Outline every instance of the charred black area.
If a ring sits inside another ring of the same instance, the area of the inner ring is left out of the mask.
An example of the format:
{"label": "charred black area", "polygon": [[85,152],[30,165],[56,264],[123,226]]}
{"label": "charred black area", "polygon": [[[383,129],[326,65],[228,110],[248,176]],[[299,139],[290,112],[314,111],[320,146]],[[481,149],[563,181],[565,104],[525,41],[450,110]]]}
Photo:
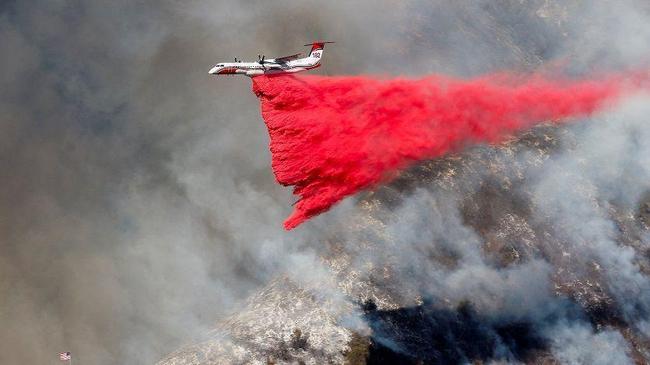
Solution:
{"label": "charred black area", "polygon": [[603,301],[587,304],[584,309],[584,312],[590,322],[596,329],[605,326],[623,327],[627,326],[618,306],[614,301],[611,300],[607,301]]}
{"label": "charred black area", "polygon": [[513,360],[525,362],[535,357],[541,352],[547,352],[547,345],[531,323],[518,321],[502,323],[496,323],[477,313],[470,304],[464,304],[453,310],[438,308],[430,304],[392,310],[378,310],[374,303],[369,302],[364,305],[365,317],[372,330],[367,364],[458,364],[478,361],[501,360]]}

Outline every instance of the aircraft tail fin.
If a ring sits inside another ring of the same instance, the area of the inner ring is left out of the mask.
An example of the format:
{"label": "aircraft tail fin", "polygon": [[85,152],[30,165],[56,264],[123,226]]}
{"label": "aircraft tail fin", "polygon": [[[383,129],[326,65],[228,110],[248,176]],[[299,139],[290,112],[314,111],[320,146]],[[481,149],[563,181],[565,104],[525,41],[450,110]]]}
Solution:
{"label": "aircraft tail fin", "polygon": [[317,41],[319,42],[314,42],[309,44],[305,44],[305,46],[310,46],[312,47],[310,51],[309,56],[311,58],[321,58],[323,52],[324,46],[327,43],[334,43],[336,42],[326,41]]}

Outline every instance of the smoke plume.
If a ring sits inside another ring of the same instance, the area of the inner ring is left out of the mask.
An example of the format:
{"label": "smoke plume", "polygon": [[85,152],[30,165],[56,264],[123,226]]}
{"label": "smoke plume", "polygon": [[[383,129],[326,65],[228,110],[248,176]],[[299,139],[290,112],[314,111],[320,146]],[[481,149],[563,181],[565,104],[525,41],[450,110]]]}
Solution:
{"label": "smoke plume", "polygon": [[588,116],[625,92],[627,87],[642,81],[642,77],[611,77],[599,80],[574,81],[545,78],[539,75],[529,77],[502,74],[467,80],[463,80],[434,75],[419,79],[381,79],[364,76],[352,77],[286,76],[253,78],[253,91],[261,99],[263,116],[271,136],[272,168],[279,183],[294,187],[294,194],[299,196],[294,212],[285,222],[285,229],[291,229],[313,216],[323,212],[345,197],[389,179],[399,171],[419,160],[437,157],[470,143],[496,142],[506,135],[545,120],[563,121],[567,118]]}
{"label": "smoke plume", "polygon": [[[650,335],[650,260],[650,199],[650,127],[647,95],[550,134],[545,128],[515,148],[511,144],[466,149],[463,153],[416,164],[389,183],[345,201],[287,235],[278,222],[290,214],[291,191],[279,185],[270,170],[269,138],[247,78],[214,78],[206,73],[212,65],[236,58],[251,60],[260,52],[272,58],[302,51],[301,45],[320,38],[337,41],[313,75],[397,75],[414,78],[437,73],[467,79],[504,70],[525,73],[544,72],[549,65],[561,64],[574,77],[626,69],[646,69],[650,46],[650,12],[647,0],[385,0],[329,1],[316,0],[0,1],[0,319],[0,364],[58,364],[57,353],[71,350],[74,364],[153,364],[178,349],[165,365],[266,364],[270,354],[298,328],[309,335],[309,350],[294,354],[307,364],[340,363],[353,331],[385,327],[354,308],[371,297],[380,311],[417,307],[417,297],[428,297],[435,306],[423,312],[458,317],[457,306],[468,300],[486,338],[513,323],[525,323],[558,363],[618,363],[650,361],[635,351]],[[486,362],[511,358],[498,341],[489,341]],[[449,347],[466,348],[459,340]],[[223,336],[208,337],[217,328]]]}

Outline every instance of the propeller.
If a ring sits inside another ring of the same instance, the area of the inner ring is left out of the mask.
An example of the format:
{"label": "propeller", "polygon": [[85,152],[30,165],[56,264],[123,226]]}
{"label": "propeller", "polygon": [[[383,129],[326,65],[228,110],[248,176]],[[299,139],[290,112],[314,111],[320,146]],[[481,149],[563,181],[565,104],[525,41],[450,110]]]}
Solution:
{"label": "propeller", "polygon": [[258,53],[258,63],[263,64],[264,62],[265,56],[263,55],[259,55]]}

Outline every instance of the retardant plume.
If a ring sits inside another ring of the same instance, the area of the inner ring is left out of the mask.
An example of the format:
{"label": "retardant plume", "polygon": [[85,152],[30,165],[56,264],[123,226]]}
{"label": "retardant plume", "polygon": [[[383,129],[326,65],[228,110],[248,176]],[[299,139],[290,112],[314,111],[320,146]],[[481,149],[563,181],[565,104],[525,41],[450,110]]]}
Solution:
{"label": "retardant plume", "polygon": [[364,76],[350,77],[295,76],[257,77],[253,79],[253,91],[260,99],[263,118],[269,130],[273,170],[278,182],[286,186],[294,186],[294,193],[299,197],[294,211],[284,224],[286,229],[292,229],[311,217],[323,212],[345,197],[384,181],[388,181],[398,172],[419,160],[434,158],[472,143],[497,142],[509,134],[544,121],[562,122],[568,119],[586,116],[598,110],[624,93],[640,87],[648,76],[641,75],[609,77],[597,80],[572,80],[548,78],[539,75],[525,76],[501,74],[467,80],[456,79],[435,75],[420,79],[382,79]]}

